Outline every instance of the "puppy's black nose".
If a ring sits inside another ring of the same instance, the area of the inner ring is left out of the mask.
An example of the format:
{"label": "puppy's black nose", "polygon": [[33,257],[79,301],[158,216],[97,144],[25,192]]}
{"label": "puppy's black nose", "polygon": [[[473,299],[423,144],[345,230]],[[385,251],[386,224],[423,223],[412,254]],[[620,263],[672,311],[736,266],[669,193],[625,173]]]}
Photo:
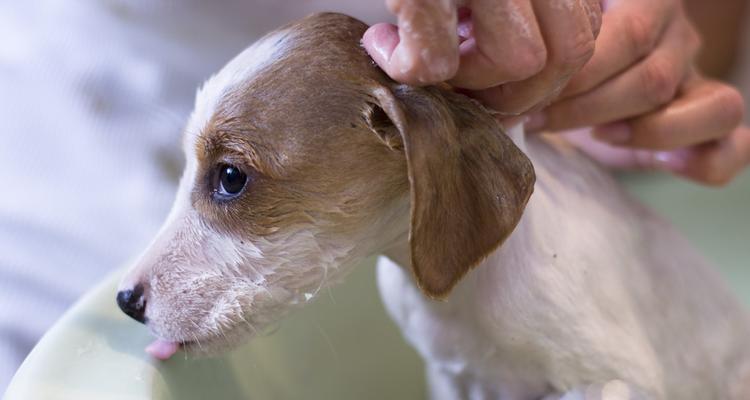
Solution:
{"label": "puppy's black nose", "polygon": [[119,307],[123,312],[137,321],[145,324],[145,315],[146,303],[144,295],[144,290],[142,285],[138,284],[131,290],[125,290],[117,292],[117,303]]}

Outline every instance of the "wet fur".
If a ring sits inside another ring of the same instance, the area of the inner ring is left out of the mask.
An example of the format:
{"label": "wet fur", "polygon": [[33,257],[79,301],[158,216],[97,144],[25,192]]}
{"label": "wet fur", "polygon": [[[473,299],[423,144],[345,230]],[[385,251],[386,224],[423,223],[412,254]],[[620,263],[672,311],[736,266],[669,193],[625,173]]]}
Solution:
{"label": "wet fur", "polygon": [[[120,286],[145,285],[149,330],[162,339],[185,342],[191,352],[212,354],[237,346],[346,275],[363,257],[385,253],[377,272],[384,303],[409,340],[425,359],[434,398],[476,398],[525,399],[580,398],[587,391],[607,399],[748,399],[746,339],[750,330],[746,314],[718,277],[667,224],[631,200],[603,170],[571,148],[546,138],[511,131],[515,145],[482,106],[443,87],[416,88],[395,84],[373,65],[358,43],[366,25],[338,14],[321,14],[299,21],[266,36],[231,62],[199,91],[185,137],[186,168],[172,212],[158,236]],[[242,197],[220,204],[210,197],[212,174],[219,163],[232,163],[246,171],[252,180]],[[536,170],[535,194],[529,199]]]}

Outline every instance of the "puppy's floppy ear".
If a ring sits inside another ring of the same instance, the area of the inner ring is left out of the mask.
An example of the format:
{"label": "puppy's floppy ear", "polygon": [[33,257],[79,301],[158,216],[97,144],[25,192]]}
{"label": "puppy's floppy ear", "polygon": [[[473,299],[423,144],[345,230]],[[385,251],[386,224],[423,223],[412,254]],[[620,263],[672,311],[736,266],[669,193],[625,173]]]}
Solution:
{"label": "puppy's floppy ear", "polygon": [[432,298],[444,298],[464,275],[504,241],[514,229],[533,190],[535,175],[530,161],[503,132],[497,121],[476,102],[462,95],[435,87],[421,88],[399,85],[390,90],[382,86],[373,89],[372,94],[377,104],[371,115],[385,115],[391,123],[389,128],[382,117],[369,119],[372,127],[388,146],[398,150],[403,146],[407,161],[411,200],[410,243],[412,268],[422,291]]}

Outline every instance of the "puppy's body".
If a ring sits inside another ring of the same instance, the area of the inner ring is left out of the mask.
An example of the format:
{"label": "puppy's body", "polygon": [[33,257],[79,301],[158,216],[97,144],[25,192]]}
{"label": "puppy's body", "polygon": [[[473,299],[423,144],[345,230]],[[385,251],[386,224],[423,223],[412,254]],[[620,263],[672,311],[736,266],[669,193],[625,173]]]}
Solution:
{"label": "puppy's body", "polygon": [[408,339],[426,361],[434,398],[538,399],[551,392],[619,379],[633,384],[631,389],[655,399],[739,399],[750,398],[741,376],[748,364],[747,338],[750,326],[744,310],[734,299],[717,273],[700,258],[670,225],[630,198],[603,169],[564,144],[532,135],[522,147],[533,163],[538,178],[534,193],[516,230],[508,241],[461,281],[445,302],[429,301],[418,291],[408,271],[408,254],[396,249],[378,263],[378,281],[385,305]]}
{"label": "puppy's body", "polygon": [[[742,341],[750,332],[744,312],[718,278],[669,226],[629,199],[603,170],[572,149],[546,139],[514,133],[515,146],[490,113],[475,102],[444,87],[415,88],[393,82],[374,65],[358,43],[367,26],[343,15],[324,14],[308,17],[268,35],[233,60],[198,92],[196,107],[186,129],[185,149],[187,164],[173,210],[159,235],[123,282],[117,301],[126,313],[146,324],[172,354],[178,344],[196,352],[216,352],[237,345],[336,281],[367,256],[385,253],[399,265],[383,260],[379,268],[380,287],[388,309],[427,362],[433,394],[438,398],[558,399],[573,399],[589,386],[620,379],[625,384],[604,386],[605,400],[626,399],[638,392],[648,399],[750,399],[743,375],[748,356]],[[226,192],[226,168],[245,178],[237,191]]]}

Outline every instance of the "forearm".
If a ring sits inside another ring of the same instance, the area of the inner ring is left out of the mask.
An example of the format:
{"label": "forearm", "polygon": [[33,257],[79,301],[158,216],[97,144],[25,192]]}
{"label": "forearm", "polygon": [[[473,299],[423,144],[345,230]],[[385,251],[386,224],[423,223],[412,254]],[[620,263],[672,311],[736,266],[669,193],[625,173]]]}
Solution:
{"label": "forearm", "polygon": [[731,69],[734,63],[744,28],[743,22],[748,0],[724,0],[717,2],[702,0],[684,0],[688,14],[700,32],[703,39],[703,46],[698,58],[698,65],[703,72],[710,76],[718,78],[724,77]]}

